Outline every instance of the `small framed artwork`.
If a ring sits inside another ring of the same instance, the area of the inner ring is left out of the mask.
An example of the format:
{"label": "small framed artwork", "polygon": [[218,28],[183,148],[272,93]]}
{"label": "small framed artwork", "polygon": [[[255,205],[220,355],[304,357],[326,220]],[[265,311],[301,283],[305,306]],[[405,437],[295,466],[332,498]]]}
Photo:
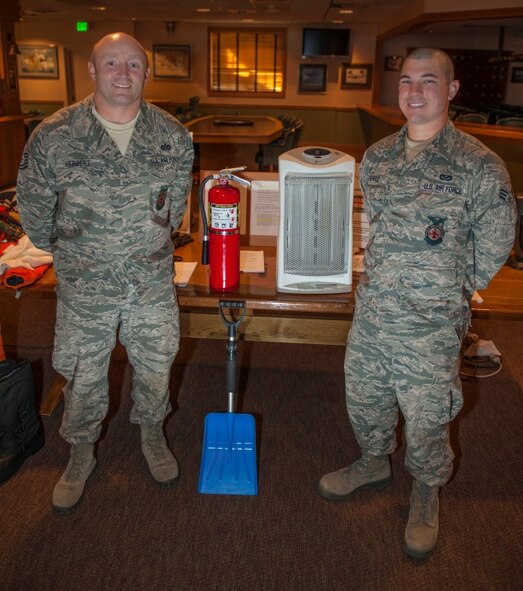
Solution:
{"label": "small framed artwork", "polygon": [[345,89],[367,89],[371,88],[372,78],[372,64],[342,64],[341,69],[341,75],[340,88]]}
{"label": "small framed artwork", "polygon": [[511,79],[511,83],[523,83],[523,67],[513,67],[512,70]]}
{"label": "small framed artwork", "polygon": [[403,56],[386,56],[385,59],[384,71],[400,71],[403,64],[403,60],[404,60]]}
{"label": "small framed artwork", "polygon": [[53,45],[18,45],[19,52],[17,55],[17,60],[18,74],[20,78],[35,78],[58,79],[59,75],[58,70],[58,57],[57,46]]}
{"label": "small framed artwork", "polygon": [[327,73],[327,64],[300,64],[299,75],[299,93],[326,93]]}
{"label": "small framed artwork", "polygon": [[153,77],[156,79],[170,79],[189,80],[191,77],[191,46],[187,45],[153,45]]}

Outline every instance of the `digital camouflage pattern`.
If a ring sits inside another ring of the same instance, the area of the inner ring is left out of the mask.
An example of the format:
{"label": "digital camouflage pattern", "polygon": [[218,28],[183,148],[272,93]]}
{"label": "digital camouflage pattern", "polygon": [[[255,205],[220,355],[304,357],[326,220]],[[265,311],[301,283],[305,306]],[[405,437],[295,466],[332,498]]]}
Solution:
{"label": "digital camouflage pattern", "polygon": [[345,357],[346,397],[348,413],[362,451],[375,455],[391,453],[395,447],[395,430],[399,408],[405,417],[406,465],[416,479],[431,485],[443,485],[451,474],[453,457],[448,438],[448,424],[461,409],[463,402],[459,373],[459,350],[470,321],[470,299],[475,289],[484,289],[506,260],[513,246],[515,234],[516,208],[508,174],[502,160],[473,137],[460,131],[449,121],[437,137],[410,162],[406,162],[405,147],[406,126],[396,134],[383,139],[367,150],[360,168],[360,181],[371,232],[364,256],[365,272],[356,290],[356,308]]}
{"label": "digital camouflage pattern", "polygon": [[179,317],[173,278],[173,247],[170,230],[178,227],[184,214],[186,200],[192,181],[193,148],[189,133],[176,119],[164,111],[144,101],[125,157],[92,113],[93,99],[90,95],[84,101],[61,110],[45,120],[29,139],[21,161],[17,187],[22,226],[34,244],[53,253],[57,280],[57,316],[53,362],[56,370],[66,378],[64,419],[60,433],[71,443],[97,440],[107,408],[107,369],[117,330],[134,369],[132,422],[162,422],[170,408],[168,386],[171,365],[178,350],[179,336]]}

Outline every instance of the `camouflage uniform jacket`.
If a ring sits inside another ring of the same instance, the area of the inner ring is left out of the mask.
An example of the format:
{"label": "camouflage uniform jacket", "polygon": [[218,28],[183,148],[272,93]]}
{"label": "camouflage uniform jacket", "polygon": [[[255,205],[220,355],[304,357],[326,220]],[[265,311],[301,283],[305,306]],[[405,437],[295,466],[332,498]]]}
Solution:
{"label": "camouflage uniform jacket", "polygon": [[171,227],[177,228],[183,216],[187,196],[192,180],[193,148],[189,133],[175,118],[143,100],[134,131],[125,156],[121,152],[92,112],[93,95],[79,103],[61,110],[45,120],[32,135],[26,146],[20,166],[17,188],[22,225],[32,242],[40,248],[53,252],[56,271],[59,281],[80,292],[97,292],[109,285],[132,283],[139,291],[146,291],[146,285],[173,275]]}
{"label": "camouflage uniform jacket", "polygon": [[475,138],[459,130],[449,121],[437,137],[410,162],[406,162],[405,147],[406,127],[370,147],[365,154],[360,169],[360,180],[366,212],[370,225],[370,235],[364,258],[365,272],[357,289],[360,312],[375,322],[450,325],[466,325],[470,316],[469,300],[474,290],[484,289],[506,260],[513,246],[515,231],[516,208],[508,174],[502,160]]}

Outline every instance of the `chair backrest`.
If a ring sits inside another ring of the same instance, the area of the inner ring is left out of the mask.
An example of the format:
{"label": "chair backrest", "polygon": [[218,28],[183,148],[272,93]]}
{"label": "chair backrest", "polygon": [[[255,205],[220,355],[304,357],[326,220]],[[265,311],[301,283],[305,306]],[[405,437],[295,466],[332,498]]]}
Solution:
{"label": "chair backrest", "polygon": [[506,118],[498,119],[495,125],[523,128],[523,117],[508,117]]}
{"label": "chair backrest", "polygon": [[488,123],[488,118],[485,114],[477,112],[479,113],[466,113],[458,114],[453,121],[457,122],[480,123]]}
{"label": "chair backrest", "polygon": [[286,114],[283,114],[278,116],[278,117],[282,122],[284,129],[291,127],[293,125],[291,125],[294,119],[294,117],[290,115]]}
{"label": "chair backrest", "polygon": [[289,128],[284,130],[282,136],[277,140],[273,143],[268,145],[278,145],[278,152],[282,153],[292,148],[293,141],[295,133],[295,128]]}
{"label": "chair backrest", "polygon": [[26,126],[26,132],[27,138],[31,135],[35,128],[42,122],[44,118],[40,117],[41,118],[37,118],[29,120]]}
{"label": "chair backrest", "polygon": [[303,125],[304,124],[303,120],[299,119],[296,123],[291,133],[292,133],[291,144],[291,149],[298,147],[299,141],[301,136]]}

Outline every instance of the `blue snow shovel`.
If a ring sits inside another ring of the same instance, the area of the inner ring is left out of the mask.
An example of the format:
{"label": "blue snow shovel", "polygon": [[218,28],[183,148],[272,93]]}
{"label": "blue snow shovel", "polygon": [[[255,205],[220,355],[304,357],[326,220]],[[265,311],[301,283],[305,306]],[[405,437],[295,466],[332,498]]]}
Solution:
{"label": "blue snow shovel", "polygon": [[[234,412],[236,403],[236,340],[237,329],[245,315],[246,311],[245,301],[225,301],[219,300],[219,313],[228,330],[226,379],[228,396],[228,413],[210,413],[205,417],[204,428],[203,451],[198,488],[199,493],[210,494],[257,495],[256,429],[254,417],[249,414]],[[242,312],[238,320],[226,317],[224,309],[241,308]]]}

